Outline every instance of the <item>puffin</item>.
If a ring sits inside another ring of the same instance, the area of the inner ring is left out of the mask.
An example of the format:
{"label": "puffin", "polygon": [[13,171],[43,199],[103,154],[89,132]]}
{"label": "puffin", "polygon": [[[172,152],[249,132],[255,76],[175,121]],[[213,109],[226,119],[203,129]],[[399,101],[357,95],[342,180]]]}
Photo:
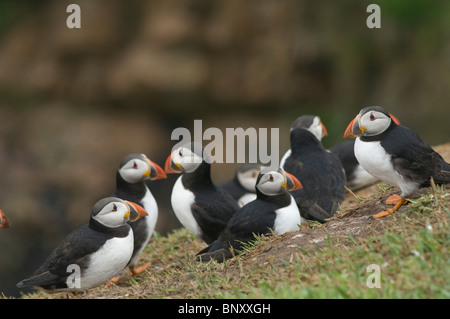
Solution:
{"label": "puffin", "polygon": [[346,190],[346,176],[341,162],[337,156],[324,148],[321,142],[322,137],[326,136],[328,132],[318,116],[310,115],[302,115],[293,122],[291,129],[290,138],[291,149],[285,155],[281,163],[281,167],[286,171],[292,174],[302,182],[303,188],[292,192],[300,211],[302,218],[323,223],[329,218],[334,215],[345,198]]}
{"label": "puffin", "polygon": [[355,191],[364,188],[377,182],[379,180],[362,168],[354,154],[354,147],[355,139],[351,139],[353,140],[348,140],[335,145],[329,149],[332,153],[336,154],[339,158],[345,171],[346,179],[346,185],[350,190]]}
{"label": "puffin", "polygon": [[257,198],[240,208],[233,216],[228,223],[226,227],[217,240],[201,251],[197,255],[196,260],[206,262],[210,260],[214,260],[221,262],[232,257],[240,251],[245,244],[255,240],[255,236],[275,234],[281,234],[292,231],[298,230],[301,223],[300,213],[294,198],[290,195],[290,191],[301,189],[302,185],[298,179],[280,168],[273,168],[269,167],[263,169],[258,176],[255,189],[256,189]]}
{"label": "puffin", "polygon": [[176,216],[182,225],[209,244],[216,240],[234,213],[239,209],[239,205],[227,191],[213,182],[211,178],[211,169],[210,158],[200,142],[190,142],[177,147],[173,151],[168,157],[165,163],[165,173],[177,173],[181,175],[174,184],[171,195],[171,205]]}
{"label": "puffin", "polygon": [[261,170],[265,166],[255,163],[248,163],[239,167],[236,172],[234,178],[231,179],[221,184],[220,186],[230,193],[233,198],[237,201],[240,207],[255,199],[256,199],[256,192],[255,187],[257,178]]}
{"label": "puffin", "polygon": [[401,195],[394,194],[386,200],[386,204],[394,204],[393,208],[373,215],[374,218],[380,218],[393,213],[406,203],[411,195],[421,187],[429,186],[431,177],[436,184],[444,184],[450,182],[450,165],[430,146],[415,132],[409,128],[398,124],[398,120],[381,106],[370,106],[362,109],[359,113],[350,123],[344,132],[344,138],[356,138],[354,146],[354,152],[358,161],[365,170],[382,181],[400,187]]}
{"label": "puffin", "polygon": [[0,229],[2,229],[9,228],[11,225],[9,221],[3,211],[0,208]]}
{"label": "puffin", "polygon": [[137,220],[147,215],[146,211],[140,206],[135,203],[112,197],[108,197],[99,200],[92,208],[89,223],[75,230],[62,240],[45,261],[30,277],[23,280],[17,284],[17,288],[35,287],[51,293],[56,292],[74,292],[85,291],[105,283],[124,269],[130,260],[133,252],[133,231],[127,222]]}
{"label": "puffin", "polygon": [[166,174],[162,168],[148,158],[145,154],[134,153],[126,156],[119,165],[116,176],[116,188],[111,196],[137,203],[147,211],[149,215],[142,218],[137,221],[129,223],[133,231],[134,241],[134,247],[133,254],[128,266],[133,275],[137,275],[146,269],[150,264],[150,262],[137,268],[136,266],[140,255],[150,240],[155,228],[158,217],[158,206],[154,197],[145,182],[148,180],[152,181],[166,178]]}

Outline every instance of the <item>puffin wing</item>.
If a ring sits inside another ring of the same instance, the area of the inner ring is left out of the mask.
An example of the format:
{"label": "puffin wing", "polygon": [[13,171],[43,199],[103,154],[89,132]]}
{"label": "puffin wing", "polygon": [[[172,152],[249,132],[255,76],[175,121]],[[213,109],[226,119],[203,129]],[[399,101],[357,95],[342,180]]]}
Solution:
{"label": "puffin wing", "polygon": [[71,274],[67,269],[68,265],[75,264],[81,267],[89,262],[89,255],[98,249],[100,245],[94,243],[99,243],[95,238],[96,233],[89,228],[88,225],[84,225],[71,233],[58,245],[44,263],[35,271],[31,277],[20,282],[17,286],[20,287],[41,286],[45,288],[66,288],[65,284],[68,276]]}
{"label": "puffin wing", "polygon": [[441,165],[440,162],[441,156],[438,154],[412,130],[403,126],[397,126],[381,142],[381,146],[385,149],[387,153],[391,155],[391,160],[395,170],[399,172],[403,176],[408,179],[419,182],[422,184],[428,184],[430,176],[433,176],[435,170],[440,170]]}

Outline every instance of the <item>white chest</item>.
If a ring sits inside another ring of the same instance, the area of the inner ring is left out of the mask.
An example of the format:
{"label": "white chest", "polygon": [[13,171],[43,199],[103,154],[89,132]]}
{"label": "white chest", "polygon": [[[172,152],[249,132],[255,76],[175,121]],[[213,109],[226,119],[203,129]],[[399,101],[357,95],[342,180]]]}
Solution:
{"label": "white chest", "polygon": [[171,202],[173,210],[177,218],[183,226],[198,236],[201,236],[202,232],[195,219],[191,211],[191,207],[195,200],[195,195],[190,191],[184,188],[182,181],[182,175],[177,180],[173,188],[171,198]]}
{"label": "white chest", "polygon": [[157,222],[158,216],[158,207],[156,201],[154,197],[148,188],[147,187],[145,196],[143,197],[141,201],[143,205],[143,208],[147,211],[148,215],[148,216],[145,217],[146,224],[149,231],[150,236],[153,232],[155,228]]}
{"label": "white chest", "polygon": [[88,289],[105,283],[113,277],[119,274],[126,266],[132,256],[133,248],[133,231],[130,229],[128,236],[121,238],[113,238],[105,242],[105,244],[96,252],[92,254],[88,268],[82,273],[81,280],[81,289]]}
{"label": "white chest", "polygon": [[391,156],[386,152],[379,142],[363,142],[357,137],[355,144],[355,155],[358,161],[363,168],[372,175],[384,182],[389,184],[398,186],[402,191],[402,196],[410,195],[418,186],[418,184],[410,181],[406,181],[394,168],[391,160]]}
{"label": "white chest", "polygon": [[275,221],[274,228],[275,234],[282,234],[286,232],[294,231],[298,230],[301,223],[300,213],[297,205],[295,201],[291,195],[291,203],[287,206],[282,208],[275,211],[277,215]]}

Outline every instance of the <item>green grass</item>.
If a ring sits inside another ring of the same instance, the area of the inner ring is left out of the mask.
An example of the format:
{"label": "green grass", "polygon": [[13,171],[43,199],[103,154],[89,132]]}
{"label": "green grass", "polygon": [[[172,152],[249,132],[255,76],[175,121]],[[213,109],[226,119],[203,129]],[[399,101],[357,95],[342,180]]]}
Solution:
{"label": "green grass", "polygon": [[[324,298],[450,298],[450,267],[448,249],[450,242],[450,233],[448,228],[450,195],[444,188],[434,187],[421,197],[410,202],[404,212],[395,214],[393,219],[379,222],[385,223],[381,231],[373,229],[364,237],[355,237],[350,234],[337,238],[330,235],[323,247],[313,252],[308,252],[301,248],[290,248],[299,252],[293,260],[278,260],[275,256],[266,258],[263,262],[253,262],[250,258],[261,249],[267,249],[275,238],[262,236],[258,238],[256,244],[246,245],[243,254],[223,264],[215,262],[199,263],[195,261],[195,253],[204,247],[204,243],[185,229],[176,230],[168,236],[156,235],[141,257],[141,262],[152,261],[149,271],[131,279],[126,276],[116,287],[99,287],[88,292],[84,298],[108,297],[113,298],[125,296],[132,298]],[[366,283],[372,272],[367,272],[367,267],[373,264],[380,268],[380,288],[369,288]],[[36,298],[46,297],[41,294],[27,297]]]}

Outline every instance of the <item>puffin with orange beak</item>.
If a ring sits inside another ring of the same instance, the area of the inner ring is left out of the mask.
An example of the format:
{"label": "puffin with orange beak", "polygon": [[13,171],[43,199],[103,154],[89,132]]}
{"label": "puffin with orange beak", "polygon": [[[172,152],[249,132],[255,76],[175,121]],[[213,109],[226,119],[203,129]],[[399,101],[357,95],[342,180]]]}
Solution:
{"label": "puffin with orange beak", "polygon": [[51,292],[71,291],[73,292],[84,291],[103,284],[121,272],[129,262],[133,252],[133,232],[127,221],[135,221],[146,216],[147,212],[140,206],[131,202],[112,197],[108,197],[98,201],[93,207],[89,223],[75,230],[63,239],[42,265],[28,278],[23,280],[17,284],[17,288],[36,287]]}
{"label": "puffin with orange beak", "polygon": [[211,167],[209,155],[205,151],[202,145],[197,142],[193,142],[182,145],[176,148],[168,157],[165,164],[165,169],[166,173],[172,173],[181,174],[174,185],[171,196],[171,202],[173,210],[177,218],[183,226],[201,238],[208,244],[216,240],[227,224],[229,220],[239,208],[238,204],[229,193],[221,187],[214,184],[211,178]]}
{"label": "puffin with orange beak", "polygon": [[232,257],[242,249],[244,244],[255,240],[255,236],[275,234],[281,234],[292,231],[298,230],[301,222],[300,213],[295,201],[289,192],[295,191],[301,189],[302,185],[298,179],[280,168],[272,168],[263,168],[257,179],[256,186],[256,190],[257,198],[243,206],[235,213],[218,239],[206,248],[199,252],[197,258],[198,261],[208,261],[212,259],[221,262]]}
{"label": "puffin with orange beak", "polygon": [[10,228],[8,227],[10,227],[10,223],[3,211],[0,208],[0,229]]}
{"label": "puffin with orange beak", "polygon": [[345,190],[346,179],[342,164],[336,155],[324,149],[321,140],[328,132],[318,116],[308,115],[303,115],[295,120],[291,126],[290,141],[291,148],[285,155],[281,161],[280,165],[285,171],[289,172],[302,182],[303,189],[291,192],[299,208],[300,212],[302,218],[319,222],[324,223],[326,219],[332,217],[337,211],[340,205],[345,198],[346,188]]}
{"label": "puffin with orange beak", "polygon": [[450,164],[448,163],[411,129],[400,125],[397,119],[383,108],[378,106],[371,106],[362,109],[348,126],[344,134],[344,138],[356,138],[354,152],[358,161],[365,170],[383,182],[400,187],[401,192],[400,196],[394,194],[387,199],[386,203],[396,205],[392,208],[374,215],[375,218],[386,216],[396,211],[407,202],[408,197],[420,188],[430,185],[430,178],[434,178],[434,183],[441,184],[450,182]]}
{"label": "puffin with orange beak", "polygon": [[134,240],[134,249],[133,254],[128,266],[133,275],[139,274],[149,266],[150,262],[138,267],[136,267],[140,255],[150,240],[155,228],[158,217],[158,206],[156,201],[150,190],[146,184],[146,181],[151,181],[165,179],[166,175],[163,169],[151,160],[144,154],[135,153],[126,156],[122,161],[119,166],[116,177],[116,189],[111,196],[134,202],[140,205],[150,214],[138,221],[129,223],[133,230]]}

